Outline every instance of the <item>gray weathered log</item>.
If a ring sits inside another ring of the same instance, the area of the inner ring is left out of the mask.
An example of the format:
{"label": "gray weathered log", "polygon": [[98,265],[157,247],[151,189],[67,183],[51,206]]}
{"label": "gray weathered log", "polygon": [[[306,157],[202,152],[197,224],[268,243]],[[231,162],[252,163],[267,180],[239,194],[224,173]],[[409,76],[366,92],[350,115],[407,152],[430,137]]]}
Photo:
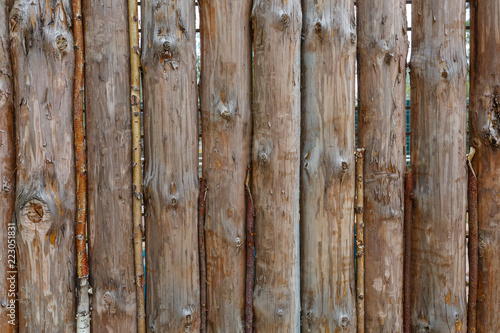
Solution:
{"label": "gray weathered log", "polygon": [[146,290],[147,332],[198,332],[200,328],[200,297],[197,225],[198,221],[198,119],[195,52],[195,23],[194,0],[163,0],[154,3],[147,1],[142,5],[142,62],[143,70],[145,157],[146,241]]}
{"label": "gray weathered log", "polygon": [[70,1],[16,0],[10,14],[11,51],[15,89],[17,157],[16,204],[19,287],[19,326],[21,332],[75,332],[75,299],[76,265],[74,237],[75,233],[75,186],[76,188],[72,107],[73,102],[74,49],[71,28],[71,6]]}
{"label": "gray weathered log", "polygon": [[406,73],[406,59],[408,46],[406,12],[406,0],[359,0],[357,4],[359,99],[358,124],[358,146],[366,148],[364,165],[365,183],[365,197],[364,202],[365,216],[365,327],[367,332],[403,332],[403,225],[405,157],[406,117],[405,103]]}
{"label": "gray weathered log", "polygon": [[476,149],[476,153],[473,163],[477,177],[478,189],[479,261],[477,316],[477,332],[500,332],[500,230],[500,128],[499,124],[500,116],[500,2],[496,0],[473,0],[471,4],[471,61],[470,120],[470,145]]}
{"label": "gray weathered log", "polygon": [[300,312],[299,227],[300,121],[300,53],[302,17],[300,1],[255,0],[252,15],[254,38],[254,105],[253,168],[253,191],[256,216],[255,223],[256,268],[254,298],[254,324],[256,332],[287,332],[292,333],[300,331]]}
{"label": "gray weathered log", "polygon": [[252,63],[250,13],[252,0],[200,0],[201,18],[201,71],[200,94],[202,119],[203,153],[203,177],[207,180],[208,193],[206,199],[206,220],[205,225],[207,276],[207,332],[242,332],[244,328],[245,258],[245,188],[246,170],[251,160],[251,137],[252,133],[251,114]]}
{"label": "gray weathered log", "polygon": [[136,309],[136,295],[133,242],[132,203],[132,171],[129,42],[128,33],[128,8],[126,2],[114,0],[89,0],[84,2],[85,74],[85,96],[88,166],[88,218],[90,283],[93,290],[92,315],[91,327],[93,332],[135,332],[137,328]]}
{"label": "gray weathered log", "polygon": [[[356,332],[356,324],[354,254],[355,136],[354,117],[355,93],[354,95],[356,36],[353,0],[333,0],[323,1],[303,0],[302,85],[302,144],[300,218],[301,232],[301,300],[303,332]],[[287,135],[297,135],[287,131]]]}
{"label": "gray weathered log", "polygon": [[412,313],[411,320],[412,332],[463,332],[466,328],[466,311],[465,256],[466,244],[465,237],[467,173],[464,162],[466,158],[466,85],[465,26],[465,0],[437,0],[433,1],[414,1],[412,9],[411,105],[411,158],[414,169],[414,196],[412,250],[412,290],[411,301]]}

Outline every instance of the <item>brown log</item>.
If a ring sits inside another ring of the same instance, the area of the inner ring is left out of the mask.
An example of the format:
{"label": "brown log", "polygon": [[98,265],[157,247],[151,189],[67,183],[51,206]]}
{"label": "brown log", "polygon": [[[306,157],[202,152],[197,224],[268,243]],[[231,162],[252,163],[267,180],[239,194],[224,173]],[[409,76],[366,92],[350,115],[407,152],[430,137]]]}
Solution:
{"label": "brown log", "polygon": [[207,292],[208,332],[242,332],[244,328],[245,276],[245,194],[244,187],[247,167],[250,163],[252,126],[251,117],[252,63],[250,14],[252,0],[200,0],[201,20],[201,67],[200,98],[202,119],[203,153],[203,177],[206,178],[210,194],[207,198],[205,227],[207,258]]}
{"label": "brown log", "polygon": [[478,188],[477,192],[478,200],[479,263],[477,317],[477,332],[500,332],[500,230],[500,161],[500,128],[498,124],[500,119],[500,35],[500,2],[495,0],[472,0],[471,5],[471,27],[470,114],[470,145],[476,149],[476,154],[473,165],[477,178]]}
{"label": "brown log", "polygon": [[403,310],[403,333],[411,333],[411,269],[412,229],[413,196],[413,170],[411,165],[406,168],[405,177],[404,221],[404,276],[403,278],[404,282],[403,293],[404,291]]}
{"label": "brown log", "polygon": [[198,182],[198,119],[195,50],[195,1],[178,0],[158,2],[142,2],[143,45],[142,52],[145,128],[145,192],[147,197],[146,236],[147,300],[146,304],[148,332],[200,332],[200,280],[197,225],[199,189]]}
{"label": "brown log", "polygon": [[252,196],[250,188],[250,176],[251,170],[250,166],[247,170],[247,176],[245,184],[246,210],[246,214],[247,218],[246,223],[246,242],[247,246],[246,261],[246,272],[245,305],[245,333],[253,333],[253,295],[254,289],[255,267],[255,210]]}
{"label": "brown log", "polygon": [[200,326],[200,333],[206,333],[207,329],[207,285],[206,280],[207,276],[206,265],[206,257],[205,234],[205,206],[207,190],[206,183],[206,179],[200,177],[200,185],[198,211],[198,242],[199,254],[200,276],[200,303],[201,307],[200,314],[201,321]]}
{"label": "brown log", "polygon": [[354,241],[355,158],[353,153],[355,149],[355,91],[355,67],[356,33],[353,0],[338,0],[316,1],[308,0],[303,2],[302,77],[302,138],[300,207],[301,287],[302,332],[356,332],[356,307]]}
{"label": "brown log", "polygon": [[365,327],[368,332],[403,332],[403,239],[404,176],[406,161],[405,151],[406,121],[405,95],[406,83],[406,60],[408,45],[407,35],[406,0],[359,0],[357,5],[359,97],[358,126],[358,146],[366,148],[364,165],[365,179],[365,258],[366,264],[365,283]]}
{"label": "brown log", "polygon": [[279,0],[255,0],[252,15],[254,39],[254,114],[253,157],[253,196],[256,214],[256,269],[254,297],[254,326],[256,332],[281,332],[294,333],[300,331],[300,311],[299,228],[300,118],[300,50],[302,17],[300,0],[283,1]]}
{"label": "brown log", "polygon": [[87,176],[84,125],[83,103],[84,93],[84,55],[82,11],[81,0],[72,0],[73,20],[73,28],[75,56],[75,74],[74,91],[73,95],[75,148],[76,180],[76,204],[77,208],[76,221],[76,250],[77,258],[78,294],[76,320],[77,333],[85,333],[90,332],[90,303],[88,273],[87,244],[86,240],[87,232]]}
{"label": "brown log", "polygon": [[468,200],[468,223],[469,227],[468,248],[469,274],[468,303],[467,301],[467,333],[475,333],[477,325],[477,307],[478,285],[478,258],[479,254],[478,245],[478,215],[477,178],[471,163],[475,153],[475,148],[471,147],[467,158],[468,180],[468,188],[467,192]]}
{"label": "brown log", "polygon": [[357,314],[357,333],[365,333],[365,303],[364,299],[365,291],[365,255],[364,232],[365,225],[364,222],[364,172],[363,168],[364,164],[364,148],[358,148],[356,151],[356,205],[355,210],[356,214],[355,219],[356,217],[356,294],[357,298],[356,302]]}
{"label": "brown log", "polygon": [[467,174],[464,164],[466,153],[466,79],[467,64],[465,53],[465,0],[437,0],[433,1],[415,1],[412,5],[411,105],[411,159],[414,170],[414,195],[412,245],[412,286],[411,305],[412,309],[411,330],[417,332],[463,332],[466,328],[466,275],[465,238]]}
{"label": "brown log", "polygon": [[1,260],[0,273],[0,315],[0,333],[8,333],[17,332],[17,322],[16,311],[18,307],[16,300],[17,273],[15,244],[16,228],[13,218],[15,206],[15,175],[16,161],[13,92],[12,71],[9,50],[9,22],[8,18],[9,0],[0,0],[0,222],[0,256]]}
{"label": "brown log", "polygon": [[74,47],[71,29],[71,3],[65,0],[55,2],[16,0],[10,14],[11,53],[15,91],[17,149],[16,214],[18,231],[17,238],[19,278],[19,326],[21,332],[75,332],[75,283],[76,279],[75,232],[76,205],[75,200],[75,172],[73,124],[73,103]]}
{"label": "brown log", "polygon": [[133,196],[132,181],[132,157],[129,44],[127,2],[111,0],[84,0],[85,74],[85,97],[88,164],[88,216],[90,284],[93,290],[92,315],[92,332],[137,332],[137,302],[135,278],[132,209]]}

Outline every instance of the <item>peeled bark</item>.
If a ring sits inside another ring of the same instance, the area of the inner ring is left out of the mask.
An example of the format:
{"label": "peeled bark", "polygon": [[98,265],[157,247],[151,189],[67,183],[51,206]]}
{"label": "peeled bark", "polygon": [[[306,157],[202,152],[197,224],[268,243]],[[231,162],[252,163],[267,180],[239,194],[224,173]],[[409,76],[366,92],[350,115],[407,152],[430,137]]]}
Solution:
{"label": "peeled bark", "polygon": [[412,331],[449,332],[463,332],[466,328],[465,233],[467,173],[464,164],[466,156],[466,84],[465,27],[465,0],[417,1],[413,3],[412,14],[411,102],[412,109],[411,116],[411,158],[414,169],[414,192],[412,258],[412,293],[411,298],[412,314],[411,321]]}
{"label": "peeled bark", "polygon": [[251,53],[251,33],[250,20],[251,0],[200,0],[201,18],[201,71],[200,94],[202,119],[203,153],[203,177],[207,180],[208,193],[206,203],[206,219],[205,224],[207,267],[207,290],[208,332],[242,332],[244,328],[245,280],[245,187],[246,169],[250,163],[252,126],[251,121]]}
{"label": "peeled bark", "polygon": [[364,160],[364,148],[356,149],[356,206],[355,210],[356,214],[356,284],[357,306],[356,304],[357,312],[357,333],[365,333],[365,303],[364,299],[365,283],[365,273],[364,236],[364,174],[363,170]]}
{"label": "peeled bark", "polygon": [[137,331],[136,304],[136,294],[133,239],[132,204],[133,199],[132,178],[132,168],[129,43],[127,2],[108,0],[84,0],[85,52],[85,95],[88,165],[88,206],[90,283],[93,290],[92,315],[92,332],[133,332]]}
{"label": "peeled bark", "polygon": [[9,52],[9,39],[8,0],[0,0],[0,7],[0,222],[0,305],[0,333],[10,333],[16,331],[16,313],[17,303],[15,303],[17,278],[15,239],[16,228],[13,218],[15,206],[15,168],[16,168],[14,115],[12,69]]}
{"label": "peeled bark", "polygon": [[477,149],[473,164],[477,177],[478,188],[477,195],[478,199],[479,247],[479,264],[477,316],[477,332],[500,332],[500,321],[498,316],[500,310],[500,184],[498,180],[500,176],[500,128],[498,124],[500,117],[500,2],[493,0],[473,0],[471,4],[471,59],[470,122],[470,144]]}
{"label": "peeled bark", "polygon": [[300,50],[302,18],[300,0],[283,1],[279,0],[255,0],[252,17],[254,37],[254,95],[253,178],[253,196],[256,215],[255,226],[256,265],[254,299],[254,324],[256,332],[298,332],[300,328],[299,216],[300,120]]}
{"label": "peeled bark", "polygon": [[360,0],[357,4],[358,36],[359,109],[358,118],[358,146],[366,148],[364,165],[365,175],[365,259],[366,263],[365,284],[365,327],[368,332],[403,332],[403,234],[404,178],[406,162],[405,150],[406,124],[405,98],[406,78],[406,58],[408,46],[406,31],[406,0]]}
{"label": "peeled bark", "polygon": [[[302,80],[302,148],[300,216],[301,234],[301,281],[302,331],[307,332],[356,332],[356,301],[354,259],[355,134],[354,104],[356,33],[354,14],[354,0],[335,0],[321,1],[303,0]],[[298,134],[298,128],[277,130],[272,128],[278,138],[282,132],[295,138]],[[287,84],[286,76],[276,76]],[[281,113],[286,114],[287,109],[282,107]],[[262,223],[258,217],[257,226]],[[276,195],[281,195],[278,187]],[[278,44],[274,39],[271,45]],[[269,91],[276,89],[273,85]]]}
{"label": "peeled bark", "polygon": [[200,282],[197,226],[198,222],[198,122],[195,51],[195,19],[194,2],[185,0],[163,0],[156,3],[142,2],[143,45],[142,64],[144,69],[143,80],[145,124],[145,188],[147,208],[146,222],[147,314],[147,332],[196,332],[200,330]]}
{"label": "peeled bark", "polygon": [[17,149],[16,211],[19,282],[19,327],[22,332],[75,332],[75,283],[76,279],[75,234],[75,172],[73,124],[73,96],[74,52],[71,30],[71,6],[69,1],[55,2],[16,0],[10,15],[11,50],[14,77],[15,93]]}

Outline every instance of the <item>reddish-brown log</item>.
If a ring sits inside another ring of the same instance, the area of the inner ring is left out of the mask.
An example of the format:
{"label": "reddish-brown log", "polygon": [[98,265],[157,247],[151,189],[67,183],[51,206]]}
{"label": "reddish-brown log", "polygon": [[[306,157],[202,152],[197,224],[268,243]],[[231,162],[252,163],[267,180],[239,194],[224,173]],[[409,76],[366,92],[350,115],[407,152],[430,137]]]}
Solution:
{"label": "reddish-brown log", "polygon": [[246,273],[245,318],[245,329],[246,333],[253,333],[253,299],[255,268],[255,212],[250,187],[250,174],[251,170],[250,166],[247,170],[247,176],[245,184],[246,208],[247,219],[246,222],[246,241],[247,245],[246,262]]}
{"label": "reddish-brown log", "polygon": [[200,178],[199,202],[198,223],[198,241],[199,255],[200,277],[200,306],[201,304],[200,313],[201,322],[200,325],[200,332],[205,333],[207,330],[207,294],[206,257],[205,234],[204,228],[205,226],[205,207],[207,190],[205,178]]}
{"label": "reddish-brown log", "polygon": [[479,255],[478,246],[478,208],[477,185],[477,178],[471,163],[475,153],[475,148],[471,147],[467,158],[468,180],[468,190],[467,194],[468,198],[468,221],[469,229],[468,248],[469,270],[469,288],[467,312],[467,333],[476,333],[477,313],[478,279],[478,259]]}
{"label": "reddish-brown log", "polygon": [[411,333],[411,264],[411,251],[412,229],[413,190],[413,171],[411,166],[407,166],[405,174],[404,213],[404,257],[403,298],[404,296],[403,305],[403,329],[404,333]]}

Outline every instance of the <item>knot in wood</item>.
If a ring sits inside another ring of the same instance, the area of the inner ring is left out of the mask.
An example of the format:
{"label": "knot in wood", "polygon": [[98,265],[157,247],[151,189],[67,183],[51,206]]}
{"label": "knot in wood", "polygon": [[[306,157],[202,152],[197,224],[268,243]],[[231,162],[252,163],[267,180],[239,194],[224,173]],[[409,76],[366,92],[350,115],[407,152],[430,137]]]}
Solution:
{"label": "knot in wood", "polygon": [[44,214],[44,210],[42,204],[38,202],[34,202],[32,201],[28,203],[27,203],[25,208],[26,210],[26,214],[29,220],[34,223],[39,223],[42,221]]}
{"label": "knot in wood", "polygon": [[290,21],[290,17],[289,15],[285,13],[286,14],[282,14],[280,19],[281,21],[281,25],[282,23],[283,28],[287,28],[289,25]]}
{"label": "knot in wood", "polygon": [[67,47],[67,38],[62,35],[58,35],[56,38],[56,45],[58,49],[62,54]]}

